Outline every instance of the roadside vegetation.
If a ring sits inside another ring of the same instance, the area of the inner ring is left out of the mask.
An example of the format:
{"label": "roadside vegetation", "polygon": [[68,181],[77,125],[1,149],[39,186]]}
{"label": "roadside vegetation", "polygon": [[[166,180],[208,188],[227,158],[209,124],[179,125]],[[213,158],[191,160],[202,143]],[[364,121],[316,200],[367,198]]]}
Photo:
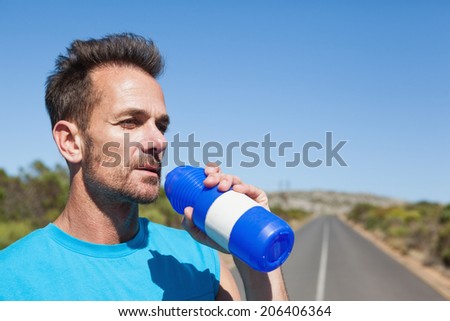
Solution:
{"label": "roadside vegetation", "polygon": [[413,253],[420,254],[422,260],[425,265],[431,265],[440,264],[448,268],[450,267],[450,204],[445,205],[427,202],[420,202],[416,203],[384,208],[375,206],[368,204],[358,204],[348,214],[348,219],[363,226],[368,230],[372,231],[384,240],[391,246],[398,250],[403,254],[409,254]]}

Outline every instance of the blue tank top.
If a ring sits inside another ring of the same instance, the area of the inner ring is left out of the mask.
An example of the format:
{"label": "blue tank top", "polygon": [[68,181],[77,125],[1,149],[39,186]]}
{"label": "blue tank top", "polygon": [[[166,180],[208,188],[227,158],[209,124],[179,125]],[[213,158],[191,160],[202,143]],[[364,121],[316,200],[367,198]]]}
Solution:
{"label": "blue tank top", "polygon": [[102,245],[85,242],[74,238],[52,224],[33,232],[0,252],[0,300],[176,300],[214,300],[219,286],[220,267],[217,252],[194,241],[187,232],[163,226],[141,218],[139,232],[133,239],[125,243],[114,245]]}

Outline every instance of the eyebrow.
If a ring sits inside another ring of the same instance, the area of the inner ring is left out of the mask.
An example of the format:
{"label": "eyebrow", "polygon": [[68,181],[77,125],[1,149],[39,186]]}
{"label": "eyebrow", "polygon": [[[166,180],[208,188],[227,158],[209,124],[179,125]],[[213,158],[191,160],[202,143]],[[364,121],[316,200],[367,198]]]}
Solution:
{"label": "eyebrow", "polygon": [[[120,112],[114,115],[114,119],[118,120],[123,117],[128,116],[135,116],[133,117],[140,116],[144,116],[148,118],[151,118],[151,116],[146,110],[138,108],[127,108],[127,109]],[[169,115],[165,114],[163,114],[155,118],[157,122],[162,122],[168,125],[170,123],[170,119]]]}
{"label": "eyebrow", "polygon": [[135,116],[142,115],[150,117],[149,113],[145,110],[137,108],[128,108],[124,110],[123,110],[113,116],[117,119],[119,119],[126,116]]}

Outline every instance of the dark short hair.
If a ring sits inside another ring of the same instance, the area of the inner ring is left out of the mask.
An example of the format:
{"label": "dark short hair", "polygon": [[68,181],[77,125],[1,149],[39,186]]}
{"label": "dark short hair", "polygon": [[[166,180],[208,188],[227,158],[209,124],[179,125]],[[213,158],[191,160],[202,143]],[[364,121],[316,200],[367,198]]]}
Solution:
{"label": "dark short hair", "polygon": [[154,78],[158,77],[163,70],[164,62],[158,50],[153,41],[131,33],[109,35],[100,39],[91,39],[86,41],[78,40],[73,41],[67,51],[67,56],[61,55],[56,60],[54,72],[47,78],[45,99],[46,107],[50,117],[52,128],[60,119],[74,122],[83,133],[87,130],[93,109],[99,98],[93,88],[89,73],[99,67],[111,65],[126,66],[134,66],[143,70]]}

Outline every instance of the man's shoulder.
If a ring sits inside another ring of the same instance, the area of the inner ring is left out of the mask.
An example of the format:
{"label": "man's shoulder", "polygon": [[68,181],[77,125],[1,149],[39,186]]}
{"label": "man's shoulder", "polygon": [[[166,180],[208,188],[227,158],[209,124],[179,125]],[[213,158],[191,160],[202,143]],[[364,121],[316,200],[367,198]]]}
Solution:
{"label": "man's shoulder", "polygon": [[0,251],[0,265],[6,266],[2,263],[8,263],[9,266],[11,266],[11,261],[19,260],[20,261],[26,261],[30,256],[34,256],[39,255],[39,253],[43,247],[42,245],[47,243],[47,239],[45,231],[45,228],[41,229],[38,229],[32,232],[20,239],[16,241],[4,249]]}

